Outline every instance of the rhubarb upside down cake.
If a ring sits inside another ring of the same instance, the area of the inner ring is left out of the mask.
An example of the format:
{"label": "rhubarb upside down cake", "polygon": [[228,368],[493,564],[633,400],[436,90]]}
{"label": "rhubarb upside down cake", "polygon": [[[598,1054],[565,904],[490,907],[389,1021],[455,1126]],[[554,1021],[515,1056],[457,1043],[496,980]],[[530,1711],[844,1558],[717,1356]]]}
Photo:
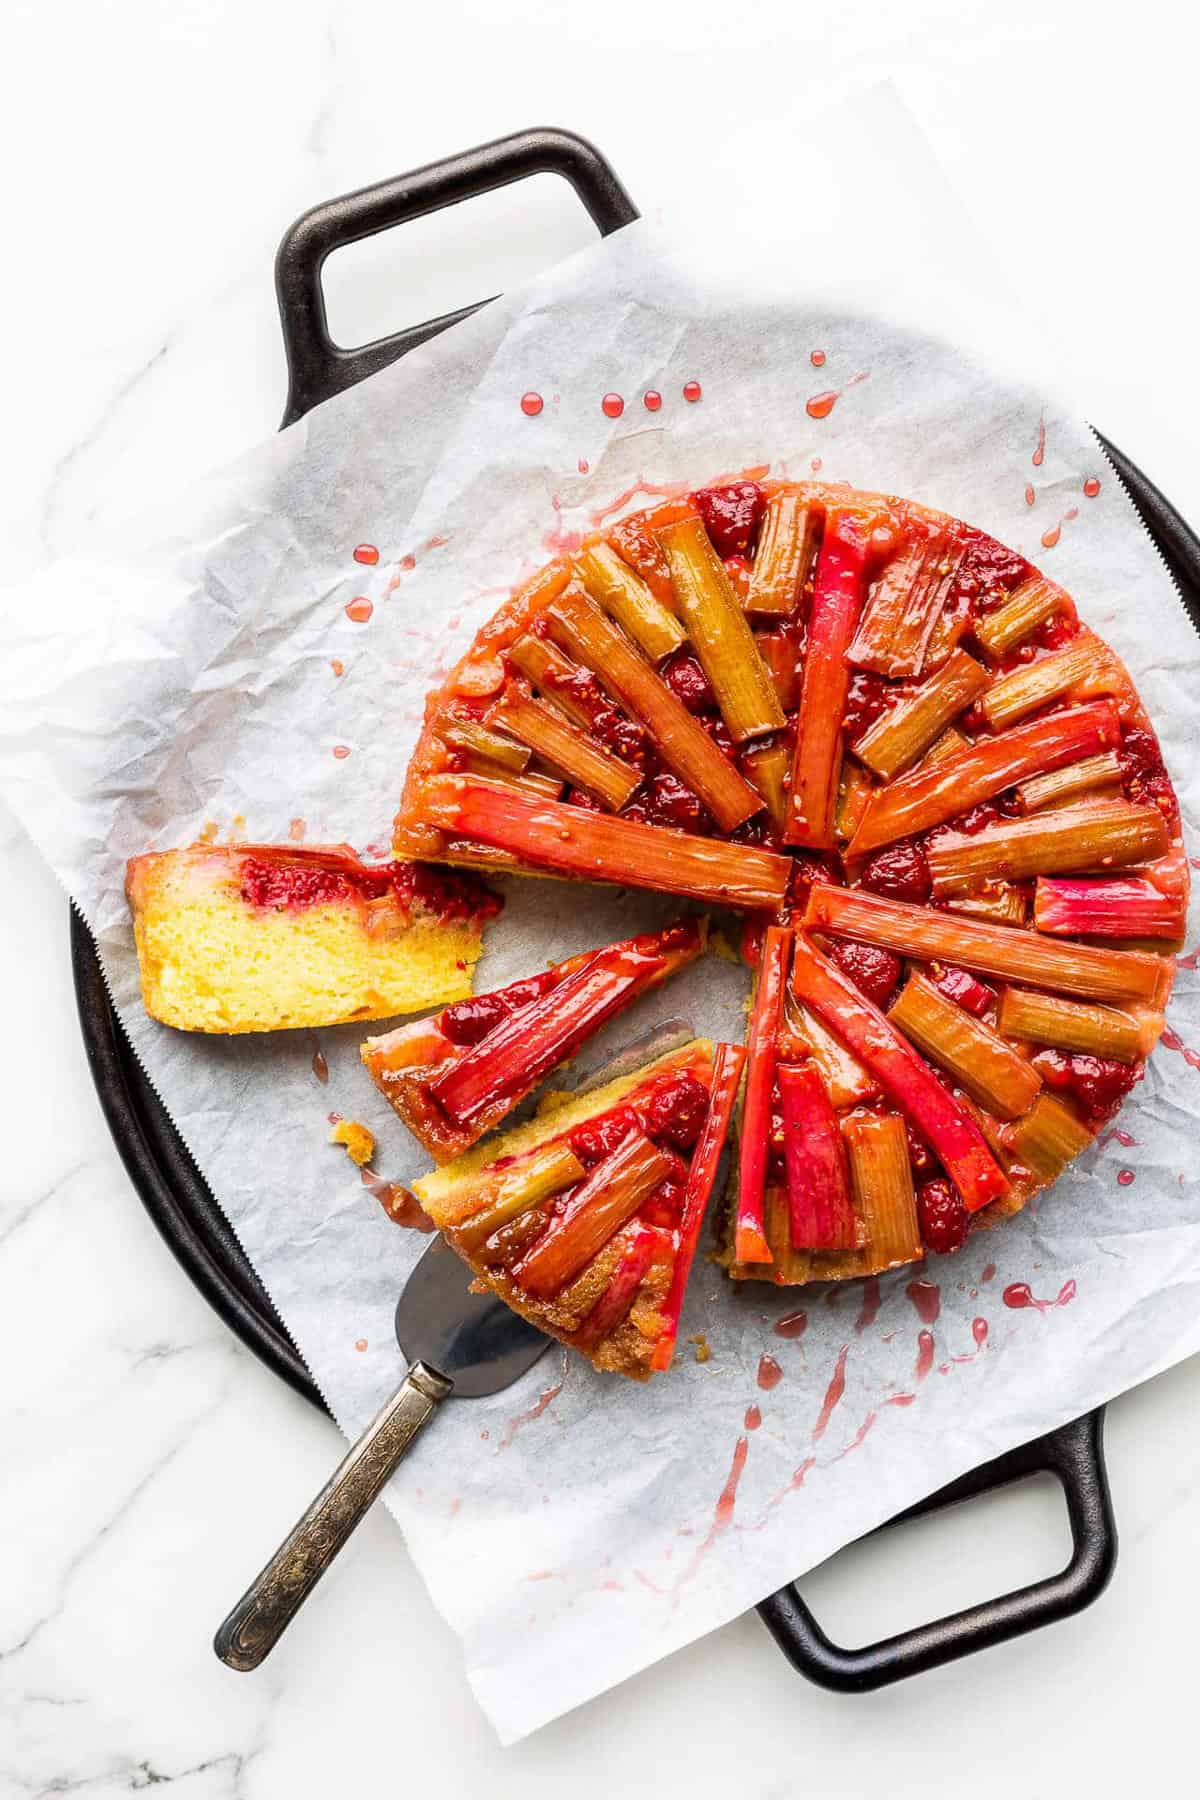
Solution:
{"label": "rhubarb upside down cake", "polygon": [[[493,617],[430,701],[394,825],[394,855],[468,869],[621,884],[738,911],[754,984],[734,1108],[694,1100],[674,1141],[632,1103],[601,1107],[605,1129],[581,1151],[566,1115],[471,1150],[418,1185],[422,1200],[479,1277],[564,1340],[631,1374],[661,1365],[673,1331],[667,1262],[689,1262],[719,1114],[733,1112],[731,1171],[718,1222],[719,1254],[731,1277],[787,1284],[865,1276],[961,1247],[970,1231],[1011,1215],[1087,1148],[1138,1079],[1160,1032],[1184,927],[1189,878],[1176,799],[1150,722],[1120,660],[1081,620],[1069,593],[981,530],[912,502],[825,484],[739,481],[702,489],[633,515],[542,570]],[[538,1065],[546,986],[503,1011],[505,1076],[497,1089],[456,1074],[463,1052],[436,1023],[429,1040],[434,1068],[388,1096],[437,1158],[475,1136],[463,1093],[494,1123],[524,1064]],[[711,1047],[699,1048],[690,1078],[711,1089]],[[394,1080],[425,1026],[391,1047]],[[382,1086],[388,1038],[363,1049]]]}

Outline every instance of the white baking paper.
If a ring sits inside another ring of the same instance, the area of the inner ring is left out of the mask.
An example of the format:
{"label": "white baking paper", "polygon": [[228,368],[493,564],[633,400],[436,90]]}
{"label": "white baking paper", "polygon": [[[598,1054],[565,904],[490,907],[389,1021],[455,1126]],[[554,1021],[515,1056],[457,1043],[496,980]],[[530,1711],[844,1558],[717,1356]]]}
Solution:
{"label": "white baking paper", "polygon": [[[360,1029],[221,1041],[174,1034],[143,1016],[121,878],[131,852],[188,842],[208,824],[253,838],[385,844],[424,696],[510,586],[624,492],[634,506],[661,484],[759,463],[909,494],[986,527],[1059,578],[1128,663],[1159,731],[1192,833],[1200,807],[1200,646],[1155,552],[1087,429],[1033,377],[1029,348],[981,272],[987,257],[912,158],[912,133],[886,96],[750,183],[737,210],[636,225],[494,306],[219,473],[140,542],[124,541],[63,562],[7,602],[0,641],[0,788],[93,926],[123,1025],[347,1434],[358,1433],[403,1372],[390,1324],[397,1292],[426,1240],[392,1225],[327,1135],[330,1110],[364,1120],[377,1132],[380,1175],[410,1181],[424,1164],[357,1064]],[[1020,1217],[926,1270],[915,1295],[904,1272],[871,1291],[736,1290],[702,1260],[693,1275],[682,1334],[704,1333],[709,1361],[684,1344],[676,1369],[647,1388],[599,1375],[554,1348],[522,1384],[492,1400],[447,1405],[386,1495],[437,1604],[462,1637],[471,1684],[503,1739],[511,1741],[721,1623],[950,1478],[1174,1363],[1200,1345],[1200,1235],[1189,1171],[1200,1075],[1181,1051],[1161,1047],[1111,1135]],[[668,915],[667,900],[540,883],[513,886],[480,972],[485,987]],[[617,1044],[675,1013],[714,1033],[741,1035],[744,980],[731,964],[708,958],[608,1034]],[[1197,977],[1185,968],[1171,1010],[1172,1044],[1200,1043]],[[810,419],[805,401],[830,388],[842,394],[828,418]],[[1048,1309],[1006,1305],[1004,1289],[1022,1282]],[[804,1309],[803,1336],[776,1336],[775,1322]],[[343,610],[357,594],[375,602],[366,626]],[[351,559],[362,542],[380,547],[377,568]],[[312,1073],[318,1043],[330,1066],[328,1087]],[[545,397],[539,417],[521,413],[525,391]],[[626,400],[616,421],[600,408],[610,391]]]}

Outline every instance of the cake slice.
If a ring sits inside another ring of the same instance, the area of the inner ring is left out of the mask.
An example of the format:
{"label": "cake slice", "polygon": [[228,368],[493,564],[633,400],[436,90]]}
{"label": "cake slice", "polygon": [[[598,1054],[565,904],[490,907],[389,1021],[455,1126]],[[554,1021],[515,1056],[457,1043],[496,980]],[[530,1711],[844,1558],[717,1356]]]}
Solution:
{"label": "cake slice", "polygon": [[348,846],[199,845],[136,857],[128,863],[126,889],[133,917],[144,1002],[149,1015],[177,1029],[213,1033],[237,1033],[329,1025],[388,1017],[462,999],[471,993],[471,969],[481,953],[483,924],[497,913],[502,902],[476,879],[407,863],[364,865]]}
{"label": "cake slice", "polygon": [[459,1156],[509,1115],[553,1069],[566,1061],[607,1022],[696,958],[704,948],[707,921],[696,918],[582,954],[494,991],[452,1004],[435,1016],[365,1041],[360,1057],[392,1108],[439,1164]]}
{"label": "cake slice", "polygon": [[418,1200],[477,1277],[529,1321],[590,1359],[594,1366],[642,1380],[671,1363],[687,1281],[736,1098],[744,1054],[739,1046],[697,1039],[598,1089],[561,1101],[532,1121],[470,1151],[414,1184]]}

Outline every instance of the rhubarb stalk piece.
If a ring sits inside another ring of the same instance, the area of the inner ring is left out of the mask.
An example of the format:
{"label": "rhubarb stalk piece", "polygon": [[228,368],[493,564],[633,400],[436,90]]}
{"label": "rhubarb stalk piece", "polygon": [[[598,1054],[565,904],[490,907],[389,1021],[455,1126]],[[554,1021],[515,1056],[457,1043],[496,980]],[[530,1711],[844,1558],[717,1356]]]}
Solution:
{"label": "rhubarb stalk piece", "polygon": [[948,727],[937,739],[920,762],[921,769],[929,768],[968,748],[969,741],[954,727]]}
{"label": "rhubarb stalk piece", "polygon": [[883,713],[854,746],[854,754],[886,783],[913,765],[935,742],[950,723],[988,688],[991,679],[986,670],[963,650],[956,650],[942,668],[916,689]]}
{"label": "rhubarb stalk piece", "polygon": [[735,1242],[737,1261],[745,1263],[770,1263],[771,1255],[765,1232],[765,1186],[771,1134],[771,1117],[776,1075],[778,1042],[793,935],[790,928],[770,926],[764,934],[747,1043],[746,1083],[741,1126]]}
{"label": "rhubarb stalk piece", "polygon": [[917,676],[923,668],[928,642],[942,604],[944,578],[949,572],[949,547],[941,533],[909,542],[887,565],[874,586],[847,654],[850,663],[897,678]]}
{"label": "rhubarb stalk piece", "polygon": [[1131,1062],[1145,1051],[1144,1029],[1136,1018],[1116,1009],[1010,987],[1002,990],[996,1024],[1007,1037],[1073,1052]]}
{"label": "rhubarb stalk piece", "polygon": [[457,1231],[457,1240],[463,1250],[472,1252],[495,1233],[520,1215],[584,1179],[586,1170],[566,1144],[548,1145],[536,1156],[508,1170],[498,1171],[491,1183],[471,1191],[467,1203],[469,1208],[459,1220],[451,1220]]}
{"label": "rhubarb stalk piece", "polygon": [[946,906],[950,911],[1002,925],[1021,927],[1028,922],[1028,904],[1025,890],[1019,886],[1003,882],[992,882],[979,891],[947,899]]}
{"label": "rhubarb stalk piece", "polygon": [[1117,795],[1122,787],[1122,771],[1118,754],[1114,751],[1107,751],[1074,764],[1031,779],[1016,786],[1016,797],[1023,813],[1028,814],[1053,806],[1066,804],[1086,794],[1092,796],[1101,793]]}
{"label": "rhubarb stalk piece", "polygon": [[787,785],[790,777],[791,757],[788,747],[781,739],[768,744],[752,748],[742,753],[742,764],[747,777],[764,801],[771,822],[781,833],[785,826],[787,814]]}
{"label": "rhubarb stalk piece", "polygon": [[938,826],[1032,775],[1056,769],[1116,745],[1121,737],[1117,714],[1110,702],[1098,702],[1038,718],[993,738],[979,740],[955,756],[912,771],[876,794],[850,847],[851,856],[862,856],[888,843]]}
{"label": "rhubarb stalk piece", "polygon": [[511,773],[520,774],[526,769],[532,754],[528,748],[496,733],[473,719],[451,716],[437,723],[438,736],[450,747],[486,760]]}
{"label": "rhubarb stalk piece", "polygon": [[460,752],[462,772],[477,775],[533,797],[557,800],[562,796],[564,784],[560,779],[535,771],[526,770],[523,774],[515,774],[490,758],[470,752]]}
{"label": "rhubarb stalk piece", "polygon": [[1103,937],[1111,939],[1182,939],[1186,922],[1186,903],[1183,896],[1163,893],[1149,878],[1131,876],[1112,880],[1058,880],[1039,878],[1035,889],[1034,920],[1037,929],[1045,933]]}
{"label": "rhubarb stalk piece", "polygon": [[591,812],[564,803],[536,802],[496,784],[471,777],[441,776],[428,781],[423,798],[423,819],[436,828],[515,855],[524,865],[575,878],[665,891],[738,908],[774,910],[783,904],[791,874],[791,859],[766,851]]}
{"label": "rhubarb stalk piece", "polygon": [[754,634],[754,641],[759,654],[770,675],[779,703],[785,714],[793,711],[797,702],[798,691],[797,668],[797,649],[795,640],[789,632],[781,630],[770,632],[758,632]]}
{"label": "rhubarb stalk piece", "polygon": [[974,834],[946,832],[928,843],[927,858],[935,896],[942,899],[969,893],[989,881],[1005,879],[1018,881],[1042,874],[1120,867],[1152,859],[1166,852],[1170,842],[1163,816],[1156,807],[1143,807],[1121,800],[1093,799],[1056,811],[1038,813],[1026,819],[998,821]]}
{"label": "rhubarb stalk piece", "polygon": [[1110,682],[1117,679],[1116,665],[1101,644],[1089,632],[1083,640],[1024,665],[997,679],[980,702],[981,708],[992,730],[1001,731],[1050,703],[1070,694],[1072,689],[1086,684],[1090,697],[1095,697],[1106,674]]}
{"label": "rhubarb stalk piece", "polygon": [[643,779],[642,774],[600,747],[581,730],[557,716],[549,707],[510,689],[487,711],[487,722],[537,753],[546,764],[616,812],[626,805]]}
{"label": "rhubarb stalk piece", "polygon": [[865,769],[853,762],[845,761],[842,768],[835,814],[835,836],[839,843],[844,844],[853,838],[869,804],[875,786]]}
{"label": "rhubarb stalk piece", "polygon": [[596,707],[584,698],[585,687],[593,683],[590,673],[572,662],[553,645],[541,638],[525,635],[518,639],[507,651],[508,660],[550,704],[583,730],[590,731],[595,721]]}
{"label": "rhubarb stalk piece", "polygon": [[924,1249],[920,1234],[905,1123],[899,1116],[862,1113],[849,1116],[842,1126],[849,1157],[855,1207],[866,1235],[867,1255],[874,1273],[922,1259]]}
{"label": "rhubarb stalk piece", "polygon": [[720,1042],[715,1046],[709,1104],[701,1134],[692,1153],[682,1210],[670,1286],[661,1308],[664,1327],[653,1354],[650,1366],[655,1370],[669,1368],[677,1338],[686,1287],[697,1249],[703,1220],[713,1191],[722,1152],[730,1129],[746,1056],[743,1046]]}
{"label": "rhubarb stalk piece", "polygon": [[1070,598],[1062,588],[1036,574],[1020,585],[1000,608],[975,623],[974,632],[976,639],[991,656],[1000,657],[1015,647],[1058,612],[1073,610]]}
{"label": "rhubarb stalk piece", "polygon": [[555,1295],[577,1274],[664,1181],[673,1173],[674,1163],[639,1130],[633,1128],[617,1148],[603,1160],[569,1197],[560,1214],[553,1219],[534,1246],[513,1269],[513,1279],[531,1295],[545,1300]]}
{"label": "rhubarb stalk piece", "polygon": [[834,848],[834,820],[842,755],[842,723],[849,687],[849,670],[845,656],[862,607],[865,584],[865,546],[853,520],[828,517],[815,579],[793,768],[787,843],[814,849]]}
{"label": "rhubarb stalk piece", "polygon": [[796,937],[793,950],[792,989],[851,1049],[886,1094],[931,1146],[971,1212],[979,1209],[1006,1192],[1008,1184],[973,1120],[936,1078],[920,1056],[849,979],[800,933]]}
{"label": "rhubarb stalk piece", "polygon": [[811,1010],[803,1006],[790,991],[785,1000],[784,1021],[779,1040],[781,1057],[791,1061],[807,1054],[820,1075],[835,1110],[879,1098],[879,1086],[844,1044],[831,1032]]}
{"label": "rhubarb stalk piece", "polygon": [[1066,1104],[1053,1095],[1043,1092],[1027,1115],[1005,1131],[1006,1140],[1016,1158],[1044,1182],[1055,1179],[1069,1163],[1082,1153],[1092,1143],[1092,1134],[1079,1120]]}
{"label": "rhubarb stalk piece", "polygon": [[914,973],[890,1008],[887,1017],[930,1059],[940,1066],[983,1107],[1001,1119],[1016,1119],[1031,1106],[1042,1086],[1041,1077],[1030,1062],[993,1030],[940,993],[922,974]]}
{"label": "rhubarb stalk piece", "polygon": [[812,1063],[789,1065],[779,1063],[776,1073],[781,1104],[790,1224],[790,1247],[826,1250],[854,1249],[863,1241],[851,1199],[845,1147],[839,1122],[820,1077]]}
{"label": "rhubarb stalk piece", "polygon": [[816,509],[806,505],[797,491],[781,490],[768,502],[761,521],[746,608],[752,615],[789,617],[796,612],[817,551],[820,535],[820,520]]}
{"label": "rhubarb stalk piece", "polygon": [[723,831],[732,831],[760,808],[761,802],[703,728],[607,617],[579,589],[567,588],[544,613],[548,629],[562,647],[593,672],[602,684],[646,729],[666,766],[697,794]]}
{"label": "rhubarb stalk piece", "polygon": [[1088,1000],[1143,1002],[1156,1007],[1169,991],[1171,965],[1158,955],[1049,940],[1035,932],[991,925],[864,893],[813,884],[804,916],[804,929],[873,944],[919,961],[943,961],[1002,981],[1016,973],[1036,985]]}
{"label": "rhubarb stalk piece", "polygon": [[581,552],[577,566],[584,586],[588,592],[653,662],[660,662],[686,641],[686,634],[678,619],[657,599],[646,584],[609,544],[600,542]]}
{"label": "rhubarb stalk piece", "polygon": [[577,1336],[578,1348],[589,1354],[623,1324],[632,1308],[651,1264],[662,1247],[662,1235],[652,1228],[633,1225],[626,1227],[620,1238],[620,1257],[606,1289],[580,1327]]}
{"label": "rhubarb stalk piece", "polygon": [[669,566],[678,612],[711,686],[728,729],[739,743],[782,728],[786,721],[773,682],[755,644],[754,637],[724,567],[711,544],[699,518],[689,518],[663,528],[657,534]]}

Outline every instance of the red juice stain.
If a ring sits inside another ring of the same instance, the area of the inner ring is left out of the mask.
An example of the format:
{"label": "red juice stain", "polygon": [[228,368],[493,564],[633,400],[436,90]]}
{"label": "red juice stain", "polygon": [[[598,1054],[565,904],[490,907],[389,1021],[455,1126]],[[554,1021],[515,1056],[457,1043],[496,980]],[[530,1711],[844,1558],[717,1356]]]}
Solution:
{"label": "red juice stain", "polygon": [[759,1362],[756,1379],[759,1390],[772,1391],[783,1378],[783,1371],[779,1363],[767,1353],[763,1353]]}
{"label": "red juice stain", "polygon": [[1098,1147],[1103,1148],[1114,1141],[1126,1148],[1138,1147],[1138,1141],[1130,1133],[1118,1128],[1114,1128],[1101,1134],[1097,1140]]}
{"label": "red juice stain", "polygon": [[1005,1305],[1014,1310],[1032,1308],[1042,1313],[1068,1304],[1075,1298],[1077,1290],[1074,1279],[1065,1282],[1054,1300],[1039,1299],[1033,1295],[1027,1283],[1013,1283],[1004,1289],[1002,1297]]}
{"label": "red juice stain", "polygon": [[500,1449],[508,1447],[522,1428],[542,1416],[561,1391],[563,1383],[561,1382],[543,1391],[536,1402],[525,1411],[514,1416],[508,1420],[499,1444]]}
{"label": "red juice stain", "polygon": [[1085,496],[1089,498],[1094,498],[1098,496],[1101,490],[1101,483],[1099,479],[1093,476],[1085,479],[1082,490]]}
{"label": "red juice stain", "polygon": [[313,1054],[311,1066],[314,1076],[323,1085],[328,1084],[329,1072],[327,1061],[322,1051],[318,1048]]}
{"label": "red juice stain", "polygon": [[880,1284],[877,1277],[869,1277],[864,1281],[861,1307],[854,1326],[855,1331],[860,1334],[874,1323],[880,1308]]}
{"label": "red juice stain", "polygon": [[580,458],[577,463],[577,469],[579,474],[584,475],[588,475],[590,467],[589,463],[586,459]]}
{"label": "red juice stain", "polygon": [[1117,1183],[1123,1187],[1129,1187],[1135,1182],[1135,1173],[1131,1168],[1123,1167],[1118,1171],[1117,1178]]}
{"label": "red juice stain", "polygon": [[643,404],[645,409],[650,412],[656,412],[660,410],[662,405],[662,394],[655,390],[647,390],[643,396]]}
{"label": "red juice stain", "polygon": [[370,544],[360,544],[353,550],[353,557],[355,561],[363,565],[372,566],[378,564],[380,557],[379,548]]}
{"label": "red juice stain", "polygon": [[905,1291],[923,1324],[930,1327],[936,1323],[940,1312],[940,1289],[937,1284],[922,1280],[914,1280],[907,1285]]}
{"label": "red juice stain", "polygon": [[915,1379],[918,1383],[923,1382],[932,1369],[934,1353],[934,1339],[932,1331],[923,1328],[918,1335],[918,1354],[915,1369]]}
{"label": "red juice stain", "polygon": [[740,1436],[736,1443],[730,1473],[716,1504],[711,1535],[724,1530],[732,1520],[736,1504],[737,1491],[748,1454],[748,1437]]}
{"label": "red juice stain", "polygon": [[425,551],[430,551],[448,544],[450,540],[447,535],[435,534],[429,538],[423,547]]}
{"label": "red juice stain", "polygon": [[774,1334],[785,1339],[798,1339],[803,1335],[807,1327],[807,1313],[802,1310],[786,1316],[778,1321],[774,1327]]}
{"label": "red juice stain", "polygon": [[604,395],[601,402],[601,409],[605,416],[611,419],[619,418],[624,410],[624,401],[622,396],[614,392],[609,392]]}
{"label": "red juice stain", "polygon": [[306,821],[302,818],[298,817],[292,819],[289,824],[288,837],[291,842],[302,842],[306,834]]}
{"label": "red juice stain", "polygon": [[683,385],[682,396],[685,401],[691,404],[701,401],[703,391],[700,383],[695,380],[690,380]]}
{"label": "red juice stain", "polygon": [[991,1281],[994,1277],[996,1273],[996,1264],[993,1262],[987,1264],[981,1274],[980,1281],[985,1284]]}
{"label": "red juice stain", "polygon": [[544,401],[541,395],[535,391],[528,391],[521,396],[520,403],[520,408],[523,414],[528,417],[535,417],[540,414],[544,406]]}
{"label": "red juice stain", "polygon": [[812,1442],[817,1442],[823,1437],[834,1411],[843,1397],[845,1386],[845,1371],[849,1345],[843,1347],[839,1353],[834,1373],[828,1386],[812,1435]]}
{"label": "red juice stain", "polygon": [[344,609],[347,617],[354,623],[367,623],[373,615],[373,602],[365,596],[358,596],[349,601]]}
{"label": "red juice stain", "polygon": [[341,677],[345,671],[345,664],[339,659],[331,659],[330,666],[335,677]]}
{"label": "red juice stain", "polygon": [[401,1185],[385,1181],[368,1164],[359,1170],[362,1184],[380,1201],[387,1216],[398,1225],[428,1234],[436,1230],[436,1226],[424,1211],[414,1194]]}
{"label": "red juice stain", "polygon": [[811,459],[810,468],[813,473],[817,473],[823,468],[823,459],[819,456]]}
{"label": "red juice stain", "polygon": [[350,756],[351,752],[350,747],[343,744],[338,744],[333,747],[332,752],[333,757],[338,760],[343,760]]}
{"label": "red juice stain", "polygon": [[1048,549],[1056,546],[1060,542],[1062,526],[1078,517],[1078,508],[1071,508],[1062,517],[1056,525],[1049,528],[1042,534],[1040,541],[1043,547]]}
{"label": "red juice stain", "polygon": [[836,1462],[842,1459],[860,1446],[878,1419],[878,1411],[872,1410],[867,1415],[854,1437],[832,1460]]}
{"label": "red juice stain", "polygon": [[757,1404],[751,1404],[746,1410],[744,1417],[744,1427],[747,1432],[755,1431],[760,1427],[762,1420],[761,1410]]}
{"label": "red juice stain", "polygon": [[1186,1046],[1182,1040],[1172,1028],[1164,1028],[1161,1034],[1160,1041],[1164,1048],[1175,1053],[1182,1055],[1190,1068],[1200,1071],[1200,1054]]}
{"label": "red juice stain", "polygon": [[1036,446],[1031,458],[1033,466],[1040,467],[1044,464],[1046,430],[1044,417],[1039,420],[1038,434]]}
{"label": "red juice stain", "polygon": [[826,361],[826,351],[817,348],[810,353],[810,362],[813,367],[823,367]]}
{"label": "red juice stain", "polygon": [[913,1404],[917,1398],[914,1393],[902,1392],[887,1397],[883,1403],[889,1406],[906,1407]]}
{"label": "red juice stain", "polygon": [[400,560],[398,566],[401,571],[410,572],[416,568],[416,557],[411,553],[406,553]]}
{"label": "red juice stain", "polygon": [[1198,965],[1198,958],[1200,958],[1200,949],[1179,956],[1176,960],[1177,968],[1195,971]]}
{"label": "red juice stain", "polygon": [[981,1317],[976,1317],[972,1323],[972,1331],[975,1343],[981,1349],[987,1344],[989,1333],[989,1328],[987,1320]]}
{"label": "red juice stain", "polygon": [[852,387],[867,379],[870,371],[861,371],[850,379],[843,390],[828,390],[810,397],[806,403],[806,411],[809,417],[818,420],[828,417],[833,410],[838,400]]}
{"label": "red juice stain", "polygon": [[1027,484],[1024,491],[1024,496],[1025,504],[1029,507],[1033,507],[1036,497],[1034,488],[1031,484]]}
{"label": "red juice stain", "polygon": [[368,1347],[368,1340],[364,1338],[360,1338],[355,1343],[354,1347],[357,1352],[365,1352]]}

